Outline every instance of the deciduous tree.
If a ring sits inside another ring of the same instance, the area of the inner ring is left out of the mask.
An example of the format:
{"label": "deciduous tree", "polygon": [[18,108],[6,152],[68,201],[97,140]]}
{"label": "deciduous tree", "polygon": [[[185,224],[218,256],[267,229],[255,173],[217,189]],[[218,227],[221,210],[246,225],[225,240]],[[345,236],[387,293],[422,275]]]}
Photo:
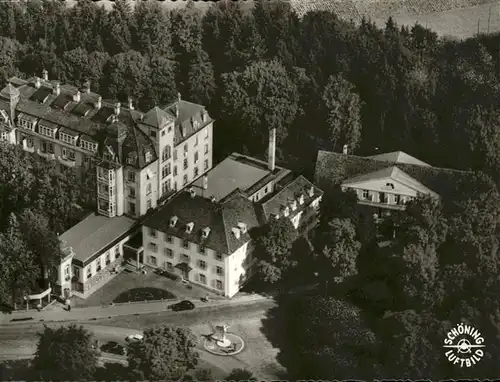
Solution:
{"label": "deciduous tree", "polygon": [[197,344],[196,338],[190,330],[185,328],[177,328],[166,326],[159,326],[145,330],[143,339],[140,343],[131,344],[127,355],[130,368],[144,379],[153,380],[175,380],[184,376],[187,371],[194,369],[198,363],[199,355],[194,349]]}
{"label": "deciduous tree", "polygon": [[85,380],[92,379],[97,367],[97,353],[92,347],[92,334],[81,326],[71,325],[66,327],[62,326],[56,329],[45,326],[43,332],[39,334],[39,338],[33,364],[34,368],[44,380],[62,381],[69,380]]}

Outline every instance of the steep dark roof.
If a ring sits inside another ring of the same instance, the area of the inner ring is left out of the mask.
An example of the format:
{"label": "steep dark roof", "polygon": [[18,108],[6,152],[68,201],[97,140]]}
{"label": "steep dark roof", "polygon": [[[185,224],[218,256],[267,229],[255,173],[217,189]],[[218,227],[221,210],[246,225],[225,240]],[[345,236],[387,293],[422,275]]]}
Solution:
{"label": "steep dark roof", "polygon": [[[323,191],[314,185],[307,179],[304,176],[300,175],[296,178],[287,184],[282,185],[282,189],[277,192],[261,203],[264,214],[267,220],[269,219],[271,214],[280,214],[282,208],[286,206],[290,207],[291,203],[295,200],[297,203],[297,209],[294,213],[290,208],[290,216],[296,214],[313,200],[324,194]],[[314,187],[314,193],[313,198],[309,196],[310,187]],[[301,207],[299,203],[299,199],[302,194],[304,198],[304,203]]]}
{"label": "steep dark roof", "polygon": [[325,151],[318,151],[315,170],[314,183],[319,187],[325,190],[334,185],[340,184],[345,180],[357,176],[384,169],[390,166],[395,166],[400,169],[413,178],[440,195],[444,201],[448,200],[456,200],[460,198],[466,198],[473,194],[473,190],[483,189],[491,189],[491,187],[495,187],[491,180],[482,173],[408,164],[400,163],[391,163],[368,158]]}
{"label": "steep dark roof", "polygon": [[[204,245],[208,248],[223,254],[230,254],[240,247],[250,239],[248,232],[240,236],[239,240],[232,234],[232,229],[237,227],[238,222],[246,223],[248,230],[259,225],[254,204],[244,196],[237,193],[222,203],[214,203],[207,199],[199,196],[192,197],[189,192],[182,192],[163,206],[142,224],[146,226],[179,238],[188,240],[195,243]],[[208,238],[202,239],[202,230],[207,227],[211,229]],[[191,222],[195,224],[191,234],[186,233],[186,225]],[[175,227],[170,227],[170,220],[173,216],[177,216],[178,220]]]}

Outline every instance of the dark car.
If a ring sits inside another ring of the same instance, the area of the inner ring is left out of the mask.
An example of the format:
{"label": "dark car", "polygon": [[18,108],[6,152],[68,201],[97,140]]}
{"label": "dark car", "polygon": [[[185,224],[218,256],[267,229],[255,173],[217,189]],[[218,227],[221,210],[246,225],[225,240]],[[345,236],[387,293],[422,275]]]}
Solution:
{"label": "dark car", "polygon": [[113,341],[111,341],[101,346],[101,351],[108,353],[119,355],[125,355],[126,351],[125,347]]}
{"label": "dark car", "polygon": [[173,311],[181,311],[192,310],[196,307],[195,306],[191,301],[187,300],[184,300],[180,302],[169,306]]}

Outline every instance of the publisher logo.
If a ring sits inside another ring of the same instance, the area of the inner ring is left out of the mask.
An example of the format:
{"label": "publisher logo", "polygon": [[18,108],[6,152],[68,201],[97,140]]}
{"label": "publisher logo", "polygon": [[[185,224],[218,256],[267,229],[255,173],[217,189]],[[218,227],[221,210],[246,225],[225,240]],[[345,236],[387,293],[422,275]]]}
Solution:
{"label": "publisher logo", "polygon": [[470,367],[478,363],[484,355],[482,348],[485,348],[484,339],[479,331],[472,326],[461,323],[449,331],[444,341],[444,348],[448,349],[444,354],[451,363],[460,365],[460,367]]}

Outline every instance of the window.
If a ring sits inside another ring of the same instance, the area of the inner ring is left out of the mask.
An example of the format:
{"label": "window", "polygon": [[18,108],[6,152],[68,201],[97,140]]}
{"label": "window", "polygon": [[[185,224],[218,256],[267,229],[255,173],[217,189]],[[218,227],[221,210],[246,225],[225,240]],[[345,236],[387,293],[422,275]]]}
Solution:
{"label": "window", "polygon": [[216,288],[220,290],[224,289],[223,288],[223,285],[222,281],[218,280],[216,280]]}
{"label": "window", "polygon": [[220,276],[224,275],[223,274],[223,268],[219,266],[216,266],[216,274]]}
{"label": "window", "polygon": [[178,187],[177,182],[174,182],[174,191],[177,191],[178,189]]}
{"label": "window", "polygon": [[209,149],[209,148],[208,144],[205,144],[204,149],[205,154],[208,153]]}
{"label": "window", "polygon": [[164,248],[164,252],[165,256],[170,257],[168,258],[173,258],[174,256],[173,252],[172,250],[168,248]]}
{"label": "window", "polygon": [[218,253],[217,251],[214,255],[215,259],[219,261],[223,260],[222,259],[222,254]]}
{"label": "window", "polygon": [[152,130],[150,131],[150,135],[152,138],[156,138],[157,136],[157,135],[156,131]]}
{"label": "window", "polygon": [[154,229],[150,228],[149,231],[149,235],[152,237],[156,238],[157,236],[157,231]]}
{"label": "window", "polygon": [[133,215],[135,215],[136,212],[135,207],[135,203],[133,203],[129,202],[129,213]]}
{"label": "window", "polygon": [[194,178],[197,178],[199,174],[199,170],[198,167],[195,167],[194,170]]}
{"label": "window", "polygon": [[199,280],[202,284],[206,284],[207,283],[207,279],[205,275],[200,273],[199,276]]}
{"label": "window", "polygon": [[67,277],[65,278],[69,278],[70,272],[70,266],[68,265],[66,265],[64,269],[64,275]]}
{"label": "window", "polygon": [[157,251],[157,245],[154,243],[149,243],[148,246],[151,251],[156,253]]}
{"label": "window", "polygon": [[135,182],[135,172],[129,171],[128,174],[128,180],[132,182]]}
{"label": "window", "polygon": [[178,172],[177,171],[177,166],[174,166],[173,171],[173,176],[177,176]]}
{"label": "window", "polygon": [[205,139],[208,139],[209,135],[209,132],[207,127],[205,130]]}
{"label": "window", "polygon": [[87,268],[87,279],[88,279],[92,277],[92,268],[90,264]]}
{"label": "window", "polygon": [[129,187],[129,197],[135,198],[136,197],[135,188],[131,187]]}
{"label": "window", "polygon": [[162,137],[165,136],[166,132],[165,133],[165,129],[162,129],[161,131],[161,135]]}
{"label": "window", "polygon": [[184,152],[187,153],[188,151],[188,146],[187,142],[184,146]]}
{"label": "window", "polygon": [[173,271],[173,264],[170,262],[166,262],[166,266],[167,270],[172,271]]}
{"label": "window", "polygon": [[209,164],[208,160],[205,160],[204,163],[204,169],[207,170],[209,166]]}
{"label": "window", "polygon": [[110,264],[111,260],[110,259],[110,254],[111,253],[107,252],[106,251],[105,260],[106,265]]}
{"label": "window", "polygon": [[121,248],[117,247],[115,249],[115,259],[117,259],[121,256],[120,249]]}
{"label": "window", "polygon": [[198,135],[195,136],[195,141],[194,145],[195,147],[198,146],[199,142]]}
{"label": "window", "polygon": [[394,195],[395,203],[397,204],[401,204],[401,195]]}
{"label": "window", "polygon": [[206,253],[206,249],[204,245],[202,244],[200,244],[199,247],[199,253],[204,254]]}
{"label": "window", "polygon": [[101,258],[99,257],[96,261],[96,272],[99,272],[101,269]]}
{"label": "window", "polygon": [[185,171],[188,167],[188,160],[186,157],[183,162],[183,168]]}
{"label": "window", "polygon": [[187,185],[188,181],[187,175],[185,174],[184,173],[183,180],[183,186]]}
{"label": "window", "polygon": [[162,154],[162,161],[166,161],[166,160],[170,159],[171,155],[171,147],[168,145],[164,147]]}
{"label": "window", "polygon": [[173,155],[173,160],[176,161],[177,159],[177,150],[174,150]]}
{"label": "window", "polygon": [[194,155],[194,163],[197,163],[199,159],[199,155],[197,151],[196,151]]}
{"label": "window", "polygon": [[158,265],[157,264],[157,260],[156,257],[152,256],[149,256],[149,263],[154,266]]}
{"label": "window", "polygon": [[189,249],[189,241],[187,240],[183,240],[183,248]]}
{"label": "window", "polygon": [[379,202],[381,203],[385,203],[387,202],[387,198],[385,193],[381,192],[379,194]]}
{"label": "window", "polygon": [[167,243],[173,243],[173,237],[170,235],[166,235],[166,239],[165,239]]}
{"label": "window", "polygon": [[34,142],[33,138],[29,137],[27,140],[27,145],[28,147],[32,147],[34,146]]}
{"label": "window", "polygon": [[75,278],[79,280],[80,278],[80,268],[75,266],[73,266],[73,274]]}
{"label": "window", "polygon": [[97,144],[92,143],[84,140],[81,140],[81,147],[86,150],[88,151],[95,152],[97,149]]}
{"label": "window", "polygon": [[181,262],[189,263],[190,261],[190,257],[188,255],[184,254],[182,254],[181,257]]}
{"label": "window", "polygon": [[370,199],[370,192],[367,190],[363,190],[363,199]]}
{"label": "window", "polygon": [[149,151],[148,150],[145,154],[145,160],[148,164],[151,160],[151,152]]}
{"label": "window", "polygon": [[200,269],[205,270],[207,266],[207,263],[203,260],[198,260],[197,264]]}
{"label": "window", "polygon": [[162,167],[162,179],[166,178],[171,172],[171,165],[172,164],[168,163],[166,165]]}
{"label": "window", "polygon": [[152,204],[151,199],[148,199],[147,202],[147,210],[151,209],[152,208]]}
{"label": "window", "polygon": [[151,183],[148,183],[146,189],[146,193],[147,195],[151,194],[152,190],[152,188]]}
{"label": "window", "polygon": [[46,153],[47,151],[47,142],[43,141],[41,143],[41,151],[42,153]]}
{"label": "window", "polygon": [[169,192],[171,188],[170,185],[170,179],[166,180],[168,181],[163,182],[162,187],[162,194],[165,194]]}

